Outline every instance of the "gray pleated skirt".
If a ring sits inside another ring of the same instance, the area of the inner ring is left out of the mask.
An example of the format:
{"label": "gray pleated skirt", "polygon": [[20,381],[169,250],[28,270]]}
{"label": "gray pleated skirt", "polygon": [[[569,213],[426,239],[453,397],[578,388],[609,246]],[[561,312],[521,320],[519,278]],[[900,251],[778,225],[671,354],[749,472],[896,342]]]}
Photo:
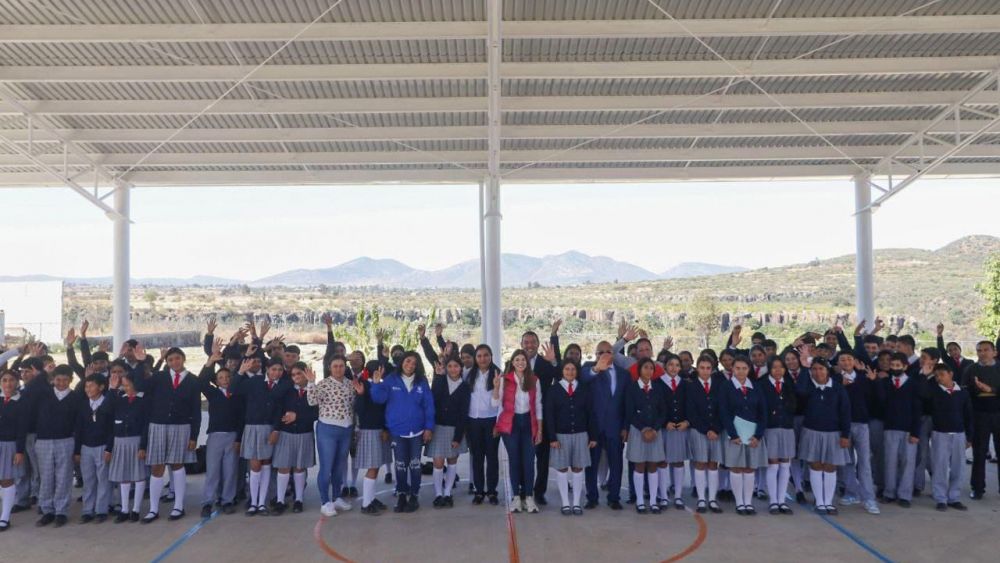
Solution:
{"label": "gray pleated skirt", "polygon": [[770,428],[765,430],[765,442],[769,458],[774,459],[791,459],[796,457],[796,442],[794,429],[778,428]]}
{"label": "gray pleated skirt", "polygon": [[270,425],[251,425],[247,424],[244,428],[241,445],[241,458],[249,460],[264,460],[271,459],[274,453],[274,447],[268,443],[268,439],[273,429]]}
{"label": "gray pleated skirt", "polygon": [[171,425],[150,423],[148,427],[148,439],[146,465],[184,464],[196,462],[196,452],[187,448],[190,437],[191,427],[186,424],[175,424]]}
{"label": "gray pleated skirt", "polygon": [[651,442],[645,442],[642,438],[642,432],[638,429],[630,425],[628,434],[627,453],[627,461],[634,463],[647,463],[652,462],[657,463],[665,461],[665,455],[663,447],[663,442],[658,430],[657,435]]}
{"label": "gray pleated skirt", "polygon": [[313,432],[303,433],[290,433],[281,431],[273,451],[272,466],[279,469],[288,468],[306,469],[315,465],[315,441]]}
{"label": "gray pleated skirt", "polygon": [[391,448],[391,441],[382,441],[382,430],[374,429],[359,429],[356,433],[356,439],[357,445],[355,462],[357,467],[366,469],[379,468],[385,464],[391,464],[392,459]]}
{"label": "gray pleated skirt", "polygon": [[[16,452],[16,441],[4,441],[0,443],[0,480],[13,480],[21,478],[23,474],[24,462],[19,465],[13,463]],[[25,454],[25,462],[27,457]]]}
{"label": "gray pleated skirt", "polygon": [[713,462],[718,463],[723,463],[723,447],[724,435],[720,435],[716,440],[708,440],[707,435],[692,429],[688,434],[689,459],[694,462],[705,463]]}
{"label": "gray pleated skirt", "polygon": [[120,483],[144,481],[148,476],[149,472],[144,460],[139,459],[138,455],[141,439],[138,435],[131,437],[115,437],[112,449],[112,457],[109,467],[109,482]]}
{"label": "gray pleated skirt", "polygon": [[766,445],[762,440],[755,449],[747,445],[737,445],[732,443],[730,438],[726,438],[720,435],[720,439],[727,439],[724,448],[724,463],[727,468],[745,468],[754,469],[768,466],[768,455]]}
{"label": "gray pleated skirt", "polygon": [[838,431],[822,432],[804,428],[799,445],[798,458],[808,462],[815,462],[840,466],[847,464],[849,460],[848,449],[840,447],[839,441],[840,435]]}
{"label": "gray pleated skirt", "polygon": [[550,449],[550,467],[560,470],[571,468],[585,468],[590,466],[591,462],[589,444],[589,438],[587,432],[580,432],[572,434],[565,434],[557,433],[556,437],[560,444],[559,449]]}
{"label": "gray pleated skirt", "polygon": [[452,443],[456,430],[454,426],[440,425],[435,425],[431,442],[425,446],[424,456],[435,458],[433,457],[447,458],[456,457],[468,451],[464,438],[457,448],[452,448]]}
{"label": "gray pleated skirt", "polygon": [[664,445],[665,461],[669,463],[680,463],[686,461],[688,454],[688,430],[671,430],[661,429],[660,433]]}

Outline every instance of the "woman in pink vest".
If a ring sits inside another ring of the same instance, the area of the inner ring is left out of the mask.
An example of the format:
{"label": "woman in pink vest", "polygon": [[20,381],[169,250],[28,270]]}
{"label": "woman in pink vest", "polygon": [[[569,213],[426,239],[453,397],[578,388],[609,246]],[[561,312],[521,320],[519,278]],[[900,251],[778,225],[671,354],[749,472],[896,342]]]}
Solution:
{"label": "woman in pink vest", "polygon": [[537,379],[530,367],[526,353],[522,350],[515,350],[503,376],[497,375],[494,381],[492,400],[494,406],[500,407],[495,430],[501,435],[509,460],[509,474],[514,496],[510,507],[511,512],[521,512],[538,513],[538,508],[532,496],[534,480],[535,446],[541,442],[542,398]]}

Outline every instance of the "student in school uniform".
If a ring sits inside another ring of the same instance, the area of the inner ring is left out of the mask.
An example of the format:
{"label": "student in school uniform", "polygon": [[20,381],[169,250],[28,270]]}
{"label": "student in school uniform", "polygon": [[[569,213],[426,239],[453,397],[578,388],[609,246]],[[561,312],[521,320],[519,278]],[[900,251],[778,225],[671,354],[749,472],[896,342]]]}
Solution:
{"label": "student in school uniform", "polygon": [[[755,477],[754,472],[759,468],[767,466],[767,450],[763,440],[767,424],[767,404],[760,389],[749,378],[752,368],[750,360],[740,355],[733,361],[733,376],[729,384],[724,384],[720,402],[720,417],[726,432],[728,441],[724,446],[724,462],[730,472],[730,478],[738,514],[747,516],[757,514],[752,504]],[[748,443],[744,443],[735,427],[737,417],[755,426]]]}
{"label": "student in school uniform", "polygon": [[934,369],[940,362],[941,356],[937,348],[924,348],[920,353],[917,362],[918,369],[910,373],[920,384],[921,405],[920,440],[917,447],[916,465],[914,472],[914,495],[919,496],[924,490],[927,479],[927,474],[931,469],[931,459],[930,440],[932,429],[931,407],[928,394],[931,387],[937,383]]}
{"label": "student in school uniform", "polygon": [[[274,432],[278,433],[272,464],[278,473],[276,481],[278,498],[274,511],[276,515],[282,514],[286,509],[283,492],[288,486],[290,478],[294,480],[294,497],[292,513],[302,513],[307,469],[315,464],[315,445],[314,426],[318,418],[318,406],[309,404],[307,393],[315,384],[316,375],[305,362],[297,361],[292,366],[291,371],[292,387],[287,390],[282,403],[282,417],[280,423]],[[357,387],[361,383],[354,379],[353,384]]]}
{"label": "student in school uniform", "polygon": [[13,370],[3,369],[0,373],[0,532],[6,531],[10,526],[11,515],[16,501],[16,493],[15,480],[23,474],[25,463],[25,443],[27,424],[27,412],[19,391],[19,378]]}
{"label": "student in school uniform", "polygon": [[220,501],[223,514],[233,514],[235,510],[239,451],[243,429],[243,398],[237,396],[234,389],[232,372],[228,368],[214,369],[222,359],[222,339],[213,342],[212,353],[198,377],[202,394],[208,403],[209,421],[205,448],[206,468],[203,490],[201,516],[205,518],[211,516],[215,504]]}
{"label": "student in school uniform", "polygon": [[491,505],[499,505],[497,489],[499,478],[499,436],[494,433],[498,409],[492,402],[494,383],[501,372],[500,368],[494,364],[492,349],[486,344],[480,344],[474,349],[475,365],[469,373],[466,380],[470,390],[470,400],[467,424],[467,436],[472,468],[471,476],[474,488],[473,505],[481,505],[486,498]]}
{"label": "student in school uniform", "polygon": [[810,370],[810,378],[799,381],[797,388],[799,399],[805,403],[804,425],[799,450],[801,459],[810,465],[810,481],[815,499],[815,511],[821,514],[835,515],[839,512],[834,504],[837,482],[837,467],[845,465],[848,461],[848,450],[850,446],[851,426],[850,400],[842,385],[832,379],[829,364],[820,358],[814,358]]}
{"label": "student in school uniform", "polygon": [[37,437],[36,445],[41,483],[40,487],[39,506],[42,516],[35,524],[40,527],[53,523],[57,527],[67,524],[73,478],[73,457],[76,417],[83,394],[72,391],[69,386],[74,373],[68,365],[59,365],[54,370],[51,387],[45,382],[45,389],[33,397],[30,409],[35,421]]}
{"label": "student in school uniform", "polygon": [[963,357],[961,346],[956,342],[952,341],[945,344],[944,337],[944,323],[937,324],[936,343],[942,362],[950,367],[954,375],[953,379],[957,381],[968,367],[975,363],[973,360]]}
{"label": "student in school uniform", "polygon": [[112,455],[106,451],[108,442],[113,438],[114,428],[114,407],[109,397],[105,392],[107,381],[102,375],[90,374],[84,380],[85,400],[80,401],[77,416],[75,432],[74,461],[80,465],[83,481],[82,512],[80,523],[84,524],[93,521],[100,523],[106,521],[110,498],[110,488],[108,474],[108,468]]}
{"label": "student in school uniform", "polygon": [[851,432],[847,463],[837,470],[844,484],[844,493],[839,503],[844,506],[849,506],[861,503],[868,514],[878,515],[880,511],[876,498],[872,468],[870,429],[871,412],[875,399],[875,387],[878,383],[876,374],[863,359],[855,356],[850,348],[846,347],[844,352],[838,356],[838,371],[833,378],[843,386],[847,393],[851,409]]}
{"label": "student in school uniform", "polygon": [[386,406],[386,424],[392,437],[396,474],[397,506],[393,510],[398,513],[418,511],[421,476],[421,458],[422,446],[432,441],[435,416],[435,407],[430,387],[424,372],[421,359],[415,351],[407,351],[399,358],[399,370],[383,378],[374,379],[371,388],[372,400]]}
{"label": "student in school uniform", "polygon": [[356,459],[359,467],[366,470],[362,485],[362,503],[361,514],[378,515],[388,507],[375,497],[375,486],[380,468],[384,465],[391,465],[392,457],[390,437],[385,425],[385,406],[372,400],[370,391],[372,380],[376,374],[381,378],[382,364],[376,360],[368,361],[366,366],[357,379],[360,385],[354,405],[357,420],[356,441]]}
{"label": "student in school uniform", "polygon": [[722,429],[719,410],[719,398],[726,380],[715,373],[716,361],[708,356],[700,356],[696,364],[696,379],[690,382],[686,397],[686,414],[691,427],[688,438],[689,459],[694,469],[693,481],[698,500],[695,511],[702,514],[710,510],[714,513],[723,513],[716,497],[719,489],[719,465],[723,459],[723,450],[721,437]]}
{"label": "student in school uniform", "polygon": [[432,441],[425,448],[425,455],[433,460],[433,480],[435,491],[435,498],[433,504],[434,508],[449,508],[454,506],[452,495],[452,491],[457,473],[458,456],[468,451],[465,441],[465,437],[470,401],[470,389],[462,377],[463,366],[457,355],[445,359],[444,365],[436,363],[436,372],[439,368],[444,373],[435,373],[432,385],[435,421]]}
{"label": "student in school uniform", "polygon": [[[596,418],[593,413],[593,404],[590,385],[581,385],[579,379],[580,367],[576,362],[568,360],[561,367],[562,379],[554,385],[545,401],[544,418],[549,421],[546,431],[551,451],[550,464],[556,471],[557,483],[562,503],[561,515],[583,515],[581,500],[584,487],[584,470],[591,465],[590,450],[596,446],[598,429]],[[572,502],[569,493],[570,469],[572,472]]]}
{"label": "student in school uniform", "polygon": [[946,364],[939,364],[934,369],[936,380],[927,390],[932,420],[931,454],[932,488],[937,511],[945,511],[949,508],[964,511],[968,508],[961,502],[961,481],[966,449],[971,446],[973,433],[973,412],[971,398],[968,392],[955,383],[952,368]]}
{"label": "student in school uniform", "polygon": [[[167,370],[156,373],[148,378],[138,378],[134,380],[135,386],[147,396],[149,403],[149,418],[146,465],[150,466],[149,511],[140,522],[147,524],[159,519],[159,502],[164,483],[164,473],[169,465],[171,472],[171,484],[174,494],[174,505],[167,519],[173,521],[184,517],[184,498],[186,490],[186,477],[185,464],[196,462],[195,451],[200,430],[201,414],[200,386],[196,377],[185,369],[186,356],[181,349],[176,347],[168,350],[166,356]],[[144,349],[137,345],[135,354],[138,362],[142,363],[146,357]]]}
{"label": "student in school uniform", "polygon": [[244,425],[240,448],[241,457],[249,461],[250,476],[249,481],[250,497],[245,514],[249,516],[270,514],[267,504],[271,473],[271,462],[277,437],[274,431],[282,416],[281,409],[283,397],[291,385],[290,381],[284,377],[284,360],[276,358],[269,360],[265,374],[251,377],[244,375],[255,360],[251,359],[255,352],[251,347],[242,363],[236,389],[237,395],[244,398]]}
{"label": "student in school uniform", "polygon": [[785,500],[791,473],[791,460],[796,457],[796,446],[794,426],[794,418],[798,405],[795,389],[795,380],[789,375],[786,364],[780,357],[772,356],[767,363],[767,375],[760,378],[758,383],[767,405],[767,426],[764,439],[768,454],[768,464],[765,475],[770,514],[793,514],[792,510]]}
{"label": "student in school uniform", "polygon": [[890,503],[898,501],[898,505],[904,508],[910,508],[913,492],[913,484],[922,408],[921,401],[922,391],[917,380],[906,374],[908,359],[904,353],[896,352],[892,354],[889,376],[880,380],[876,389],[878,402],[883,405],[885,415],[884,424],[884,440],[885,486],[883,502]]}
{"label": "student in school uniform", "polygon": [[683,497],[684,463],[688,456],[688,430],[690,426],[686,413],[686,395],[687,388],[681,375],[680,357],[668,352],[664,365],[665,374],[654,383],[663,386],[664,404],[666,411],[665,423],[661,431],[661,438],[663,442],[665,459],[658,467],[659,505],[661,509],[669,507],[668,492],[672,481],[673,487],[675,508],[681,510],[685,508]]}
{"label": "student in school uniform", "polygon": [[36,431],[36,422],[33,407],[33,397],[40,393],[51,389],[49,382],[50,375],[46,369],[46,365],[40,358],[30,357],[25,359],[11,371],[20,372],[21,387],[18,393],[22,402],[23,413],[26,418],[25,459],[22,472],[16,480],[16,495],[17,501],[13,509],[13,513],[29,510],[32,505],[37,504],[40,486],[40,478],[37,454],[35,446],[37,436]]}
{"label": "student in school uniform", "polygon": [[[655,515],[662,512],[656,500],[658,492],[658,465],[666,460],[661,432],[667,416],[664,387],[653,385],[653,377],[656,372],[654,361],[648,357],[639,359],[634,365],[639,380],[627,386],[625,400],[626,421],[628,429],[622,431],[623,438],[627,443],[627,460],[634,465],[634,483],[637,496],[636,509],[638,513],[643,514],[648,510]],[[644,484],[648,485],[648,496],[643,495]],[[648,498],[648,505],[644,501]]]}
{"label": "student in school uniform", "polygon": [[[116,360],[111,367],[112,386],[121,390],[111,393],[109,398],[112,406],[114,423],[112,433],[105,450],[111,456],[108,468],[108,478],[110,482],[119,484],[121,508],[115,519],[115,523],[132,522],[140,522],[140,511],[149,472],[146,462],[148,410],[144,393],[138,392],[134,381],[135,377],[124,362]],[[131,511],[129,507],[129,500],[134,485]]]}
{"label": "student in school uniform", "polygon": [[543,405],[539,379],[534,374],[525,351],[518,349],[513,352],[504,375],[497,375],[494,381],[492,404],[500,409],[495,428],[501,437],[508,455],[509,467],[509,477],[512,489],[511,512],[521,512],[538,513],[538,507],[532,495],[535,464],[535,448],[542,440]]}

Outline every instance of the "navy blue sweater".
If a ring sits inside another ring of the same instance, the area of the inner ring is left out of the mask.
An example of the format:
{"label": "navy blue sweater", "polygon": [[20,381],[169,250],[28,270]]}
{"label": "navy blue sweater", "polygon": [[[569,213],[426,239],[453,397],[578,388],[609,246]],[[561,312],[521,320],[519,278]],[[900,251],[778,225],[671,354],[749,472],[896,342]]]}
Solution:
{"label": "navy blue sweater", "polygon": [[50,387],[45,391],[40,392],[32,405],[34,412],[36,436],[38,440],[60,440],[74,437],[78,411],[80,401],[86,399],[82,392],[71,391],[64,399],[60,400],[56,397],[54,388]]}
{"label": "navy blue sweater", "polygon": [[914,378],[910,378],[897,390],[894,384],[892,376],[878,380],[876,387],[877,402],[883,406],[884,419],[884,429],[889,430],[904,431],[915,437],[919,437],[919,433],[921,418],[921,390],[918,383]]}
{"label": "navy blue sweater", "polygon": [[152,374],[148,379],[136,378],[135,383],[136,389],[143,392],[149,402],[149,423],[165,425],[188,425],[190,429],[189,440],[197,440],[200,432],[201,416],[201,407],[200,384],[196,376],[188,371],[175,390],[173,386],[173,375],[169,370]]}
{"label": "navy blue sweater", "polygon": [[251,377],[239,376],[236,384],[237,394],[244,398],[244,419],[245,425],[268,425],[273,429],[277,427],[283,414],[282,410],[285,393],[293,386],[290,380],[284,378],[280,378],[272,384],[269,391],[267,374]]}
{"label": "navy blue sweater", "polygon": [[776,386],[771,381],[770,376],[766,376],[758,380],[758,385],[765,399],[767,406],[767,428],[778,428],[791,429],[794,425],[794,419],[798,406],[795,388],[795,381],[786,374],[781,381],[781,394],[777,392]]}
{"label": "navy blue sweater", "polygon": [[598,434],[597,419],[593,412],[593,398],[589,385],[583,385],[576,379],[573,383],[573,397],[569,396],[567,391],[560,382],[555,383],[545,399],[543,419],[549,422],[545,425],[546,439],[550,442],[558,440],[557,434],[574,434],[583,432],[587,433],[589,441],[596,441]]}
{"label": "navy blue sweater", "polygon": [[713,376],[710,381],[710,391],[706,394],[704,390],[704,385],[699,378],[689,383],[689,388],[685,395],[687,419],[692,428],[705,435],[710,431],[721,433],[722,429],[719,407],[719,402],[724,385],[731,385],[723,376]]}
{"label": "navy blue sweater", "polygon": [[626,409],[625,407],[626,423],[634,427],[638,430],[642,430],[647,427],[659,431],[666,423],[666,398],[662,386],[655,385],[650,381],[650,392],[644,392],[641,381],[633,382],[627,385],[625,396]]}
{"label": "navy blue sweater", "polygon": [[664,424],[672,422],[677,423],[683,422],[687,420],[686,409],[686,399],[685,395],[687,387],[683,378],[678,377],[677,390],[673,391],[669,383],[669,376],[665,375],[660,378],[653,381],[654,386],[662,385],[665,399],[666,417]]}
{"label": "navy blue sweater", "polygon": [[114,415],[114,422],[112,436],[106,447],[107,452],[113,451],[113,438],[140,437],[140,449],[146,450],[148,435],[148,401],[143,393],[138,393],[130,403],[127,395],[119,393],[112,393],[112,403]]}
{"label": "navy blue sweater", "polygon": [[844,385],[842,374],[835,374],[833,377],[835,381],[843,385],[848,395],[851,409],[851,423],[869,423],[871,419],[871,407],[875,400],[875,387],[877,381],[869,380],[865,374],[856,372],[854,382]]}
{"label": "navy blue sweater", "polygon": [[935,383],[933,386],[929,386],[928,401],[931,406],[932,428],[934,432],[951,433],[965,433],[967,442],[972,442],[973,430],[973,411],[971,398],[966,389],[960,388],[952,393],[948,393]]}
{"label": "navy blue sweater", "polygon": [[805,403],[803,427],[818,432],[838,432],[842,438],[850,438],[851,412],[850,400],[847,392],[841,384],[831,380],[829,386],[821,388],[816,385],[811,378],[803,378],[797,386],[798,398]]}
{"label": "navy blue sweater", "polygon": [[371,381],[367,378],[363,378],[362,381],[365,388],[365,393],[356,396],[354,406],[358,424],[358,429],[373,430],[382,430],[386,429],[385,418],[385,405],[373,401],[371,397]]}
{"label": "navy blue sweater", "polygon": [[83,446],[92,447],[102,447],[106,449],[108,443],[113,441],[115,421],[113,396],[118,392],[111,391],[105,393],[103,401],[96,411],[91,410],[89,398],[85,396],[80,400],[77,415],[77,420],[74,438],[75,438],[74,453],[79,454]]}
{"label": "navy blue sweater", "polygon": [[208,402],[209,421],[207,433],[221,433],[236,432],[236,443],[241,441],[243,429],[243,416],[244,402],[243,398],[237,395],[231,380],[228,394],[214,384],[216,371],[214,366],[204,366],[198,377],[202,394]]}
{"label": "navy blue sweater", "polygon": [[471,391],[467,383],[462,380],[454,392],[449,392],[447,375],[435,375],[432,381],[432,394],[434,403],[435,419],[435,425],[454,426],[455,430],[453,441],[460,442],[465,434],[467,425]]}
{"label": "navy blue sweater", "polygon": [[277,429],[278,431],[294,434],[306,434],[314,431],[314,425],[318,418],[319,405],[312,406],[308,405],[305,389],[299,390],[293,386],[288,388],[283,399],[281,411],[282,416],[288,412],[294,412],[296,416],[295,421],[288,424],[279,422]]}
{"label": "navy blue sweater", "polygon": [[0,442],[16,442],[16,453],[24,453],[27,428],[28,411],[27,404],[19,393],[15,393],[8,401],[4,402],[2,394],[0,394]]}
{"label": "navy blue sweater", "polygon": [[738,437],[734,422],[737,416],[747,421],[757,423],[754,435],[759,440],[763,438],[767,422],[767,404],[757,384],[753,388],[747,387],[748,392],[745,396],[741,389],[737,389],[732,382],[726,381],[720,385],[721,389],[720,406],[720,419],[730,439]]}

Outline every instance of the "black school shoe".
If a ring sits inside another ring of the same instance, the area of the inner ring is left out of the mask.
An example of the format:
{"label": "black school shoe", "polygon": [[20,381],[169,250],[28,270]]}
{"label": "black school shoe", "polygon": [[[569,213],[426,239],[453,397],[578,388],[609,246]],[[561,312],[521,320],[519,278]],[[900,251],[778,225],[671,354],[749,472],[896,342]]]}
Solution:
{"label": "black school shoe", "polygon": [[545,506],[548,504],[546,499],[544,495],[534,495],[534,499],[537,505],[540,506]]}
{"label": "black school shoe", "polygon": [[121,511],[115,516],[114,523],[118,524],[126,522],[129,520],[130,516],[128,512]]}
{"label": "black school shoe", "polygon": [[94,515],[90,514],[84,514],[82,515],[81,515],[79,523],[82,524],[86,524],[92,522],[94,519]]}
{"label": "black school shoe", "polygon": [[399,494],[397,497],[397,501],[396,505],[393,510],[394,513],[401,513],[405,512],[407,505],[407,495],[403,494]]}
{"label": "black school shoe", "polygon": [[225,514],[230,515],[234,513],[235,511],[235,507],[233,503],[223,503],[222,507],[222,512]]}
{"label": "black school shoe", "polygon": [[948,503],[947,505],[949,508],[961,511],[967,511],[968,509],[969,508],[962,503],[957,501],[956,502]]}
{"label": "black school shoe", "polygon": [[391,472],[387,472],[384,478],[384,482],[387,484],[392,484],[393,482],[393,478]]}
{"label": "black school shoe", "polygon": [[935,510],[942,512],[946,512],[949,506],[945,503],[937,503],[935,508],[937,509]]}
{"label": "black school shoe", "polygon": [[432,506],[436,508],[441,508],[443,505],[443,496],[436,496],[432,503]]}
{"label": "black school shoe", "polygon": [[56,515],[55,520],[53,524],[55,528],[60,528],[68,523],[68,519],[66,515],[60,515]]}
{"label": "black school shoe", "polygon": [[279,516],[283,514],[287,509],[287,505],[283,502],[278,502],[271,511],[271,515],[275,516]]}
{"label": "black school shoe", "polygon": [[416,512],[419,508],[419,501],[417,495],[411,495],[408,500],[408,502],[405,508],[404,512],[409,513]]}
{"label": "black school shoe", "polygon": [[292,507],[292,512],[295,513],[299,513],[303,512],[304,509],[302,501],[295,500]]}
{"label": "black school shoe", "polygon": [[453,497],[451,496],[446,496],[443,500],[442,506],[446,508],[453,508],[454,506]]}
{"label": "black school shoe", "polygon": [[901,508],[910,508],[911,506],[911,501],[904,499],[899,499],[898,498],[897,503]]}
{"label": "black school shoe", "polygon": [[490,505],[497,506],[499,503],[498,497],[497,493],[491,493],[486,496]]}
{"label": "black school shoe", "polygon": [[100,524],[106,522],[108,518],[108,514],[97,514],[95,517],[95,523]]}
{"label": "black school shoe", "polygon": [[584,507],[585,509],[590,510],[596,508],[597,508],[598,504],[597,502],[592,500],[588,500],[585,504]]}
{"label": "black school shoe", "polygon": [[173,509],[168,517],[168,521],[175,521],[181,519],[186,515],[184,510]]}
{"label": "black school shoe", "polygon": [[37,520],[35,525],[38,527],[43,527],[48,525],[55,521],[55,515],[51,513],[47,513],[42,516],[39,520]]}
{"label": "black school shoe", "polygon": [[380,499],[374,498],[370,504],[370,506],[372,506],[376,507],[379,511],[383,511],[388,509],[387,505],[386,505],[379,500]]}
{"label": "black school shoe", "polygon": [[623,510],[623,507],[620,501],[611,501],[607,503],[609,504],[608,505],[611,510]]}
{"label": "black school shoe", "polygon": [[480,505],[483,503],[484,499],[484,495],[478,493],[474,495],[472,502],[473,505]]}
{"label": "black school shoe", "polygon": [[213,507],[211,504],[207,504],[202,507],[201,512],[201,514],[200,512],[202,518],[206,518],[210,517],[213,511]]}
{"label": "black school shoe", "polygon": [[15,504],[12,508],[12,513],[17,513],[29,510],[30,506]]}
{"label": "black school shoe", "polygon": [[134,511],[129,513],[129,521],[133,523],[140,522],[141,518],[139,513]]}

